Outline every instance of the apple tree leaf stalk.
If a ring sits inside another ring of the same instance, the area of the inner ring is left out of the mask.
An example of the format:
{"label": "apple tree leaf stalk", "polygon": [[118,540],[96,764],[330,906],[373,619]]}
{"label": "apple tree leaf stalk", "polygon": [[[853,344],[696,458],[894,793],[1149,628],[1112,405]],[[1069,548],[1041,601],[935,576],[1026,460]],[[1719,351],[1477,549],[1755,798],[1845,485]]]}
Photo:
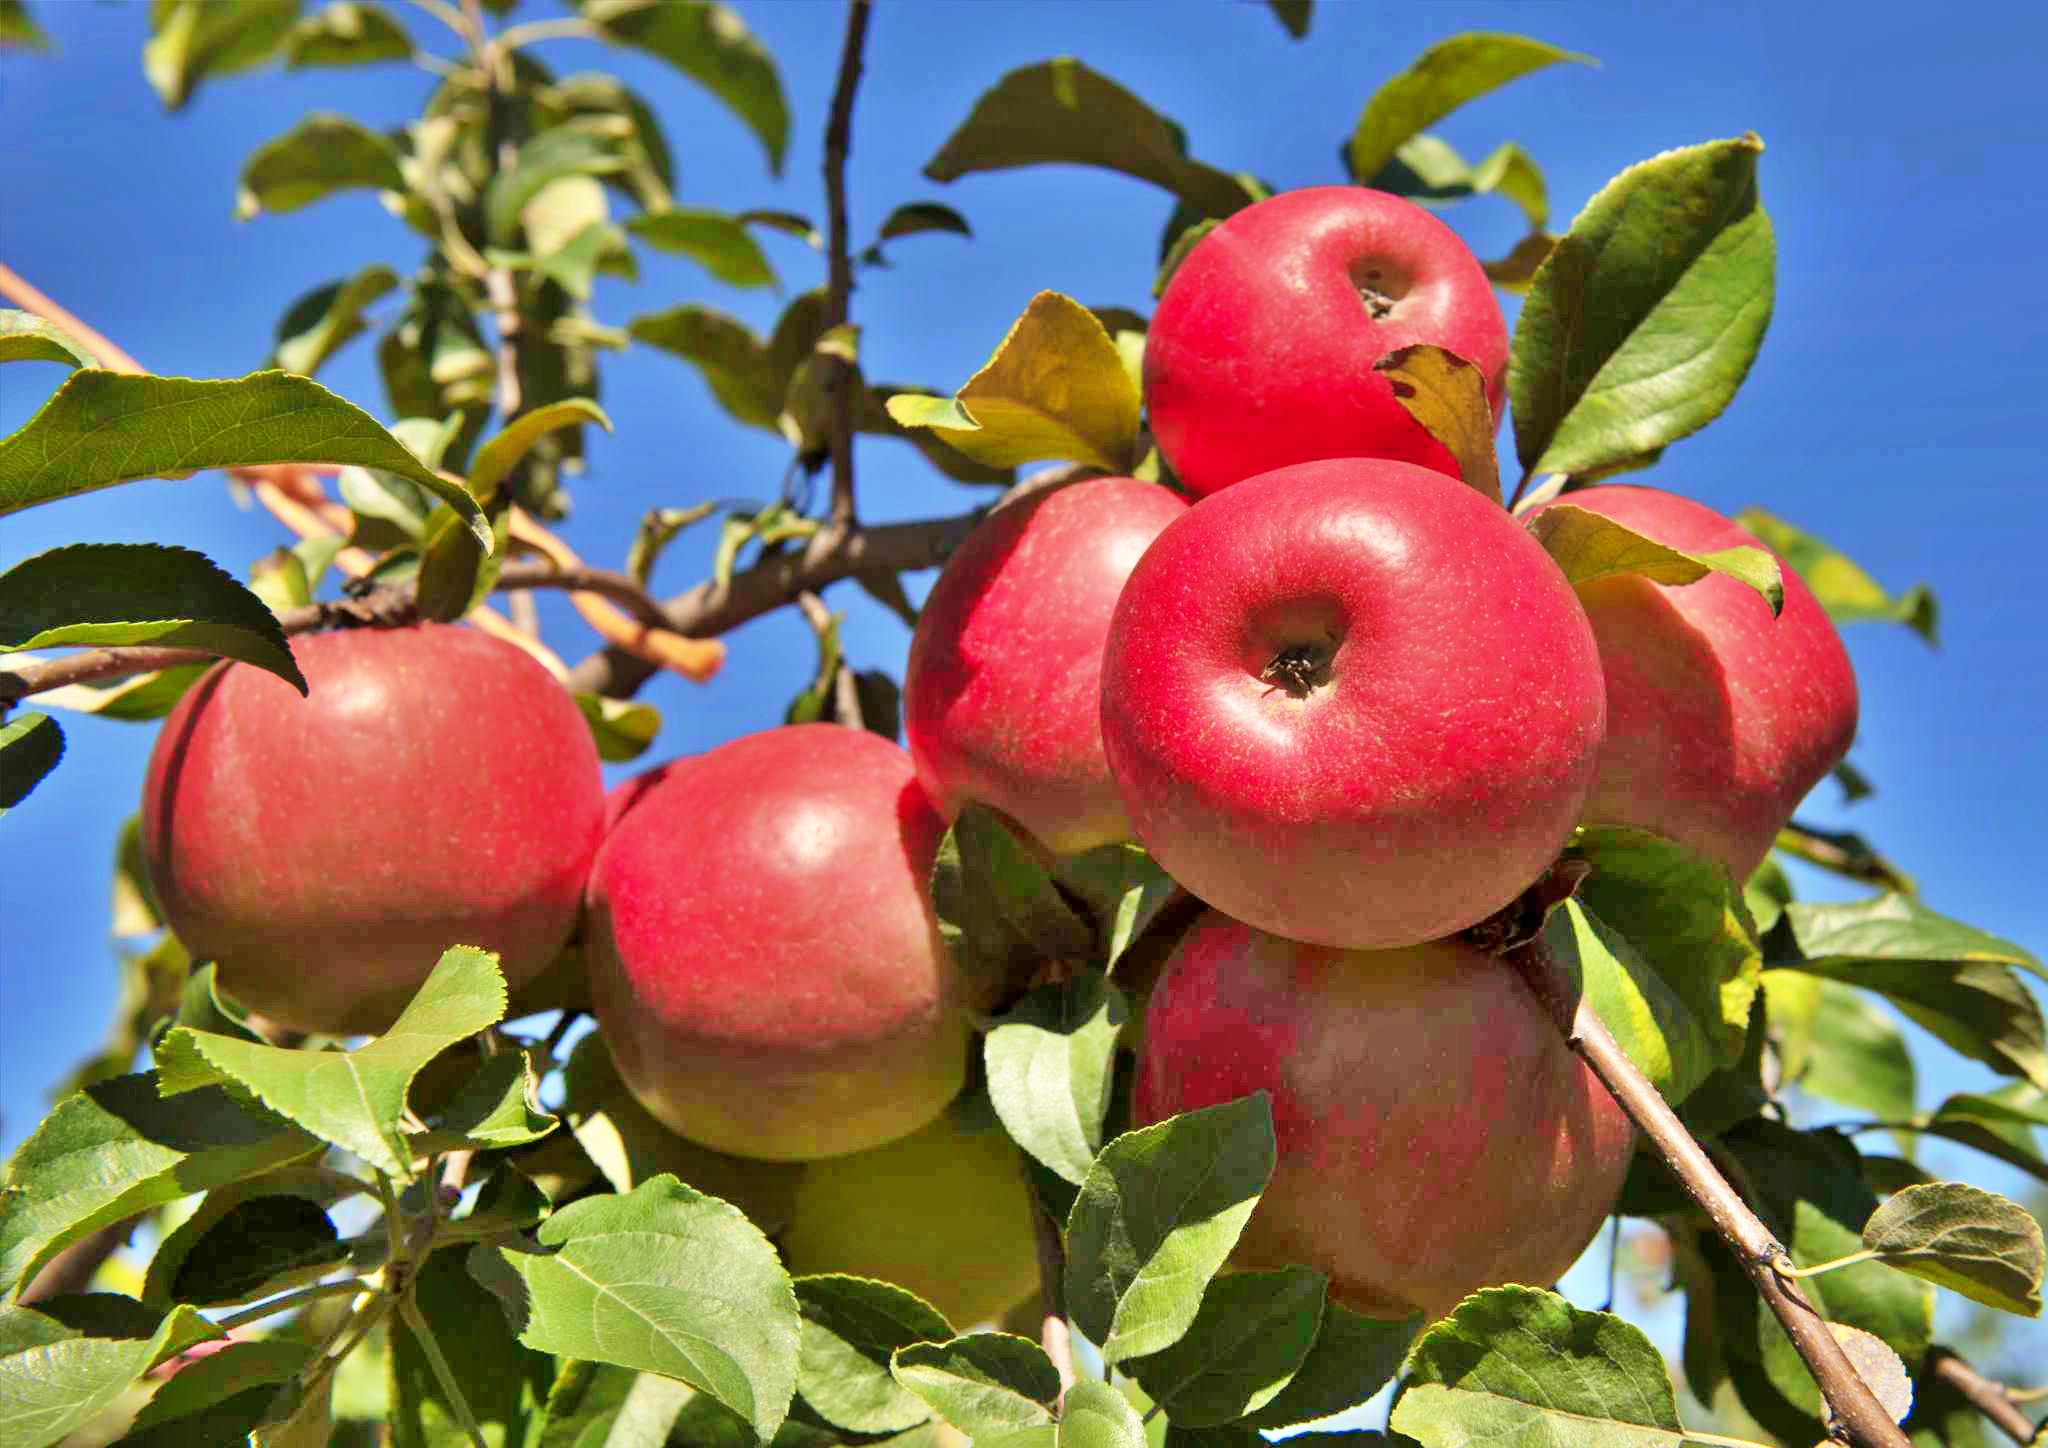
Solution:
{"label": "apple tree leaf stalk", "polygon": [[1783,1247],[1730,1183],[1664,1099],[1635,1066],[1586,1000],[1567,997],[1540,939],[1513,952],[1508,959],[1550,1010],[1570,1045],[1616,1099],[1740,1259],[1744,1269],[1800,1354],[1825,1398],[1831,1416],[1857,1448],[1909,1448],[1909,1440],[1854,1369],[1828,1324],[1779,1265],[1789,1260]]}

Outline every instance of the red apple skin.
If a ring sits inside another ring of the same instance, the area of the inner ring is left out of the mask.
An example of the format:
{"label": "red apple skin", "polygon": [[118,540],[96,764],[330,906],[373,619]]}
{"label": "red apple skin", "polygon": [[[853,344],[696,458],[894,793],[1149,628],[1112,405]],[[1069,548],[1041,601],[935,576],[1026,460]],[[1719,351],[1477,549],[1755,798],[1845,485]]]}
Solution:
{"label": "red apple skin", "polygon": [[674,767],[632,803],[602,847],[591,875],[585,936],[596,1017],[623,1081],[647,1110],[683,1137],[720,1151],[766,1160],[811,1160],[867,1150],[909,1134],[935,1119],[964,1085],[972,1002],[937,936],[925,889],[944,827],[900,747],[863,730],[818,724],[777,728],[735,740]]}
{"label": "red apple skin", "polygon": [[1055,854],[1071,854],[1130,838],[1128,821],[1102,752],[1100,689],[1102,653],[1115,603],[1133,566],[1159,532],[1188,509],[1186,502],[1166,488],[1123,476],[1081,481],[1018,499],[984,519],[950,561],[922,609],[910,649],[905,688],[907,738],[920,781],[948,819],[970,802],[994,807],[1014,819]]}
{"label": "red apple skin", "polygon": [[[1631,575],[1601,579],[1580,591],[1599,644],[1607,685],[1609,723],[1587,821],[1634,826],[1673,838],[1724,865],[1739,882],[1760,866],[1801,799],[1847,754],[1856,732],[1860,701],[1852,666],[1830,619],[1796,572],[1785,566],[1783,607],[1777,619],[1754,590],[1716,573],[1687,586],[1667,587]],[[1693,553],[1764,544],[1713,509],[1657,488],[1611,485],[1573,492],[1559,501],[1612,519],[1656,540]]]}
{"label": "red apple skin", "polygon": [[603,788],[595,746],[577,707],[542,667],[516,647],[461,626],[423,625],[310,634],[292,641],[310,696],[252,665],[226,664],[205,676],[168,715],[151,758],[142,805],[148,868],[170,925],[194,957],[217,960],[221,986],[252,1010],[286,1027],[333,1034],[376,1032],[390,1025],[447,948],[461,943],[496,951],[509,986],[516,990],[554,960],[576,921],[587,871],[602,837]]}
{"label": "red apple skin", "polygon": [[[1348,458],[1284,468],[1208,497],[1164,531],[1137,565],[1118,603],[1104,659],[1102,723],[1106,752],[1139,841],[1192,894],[1237,918],[1290,938],[1355,949],[1388,949],[1456,933],[1506,905],[1550,866],[1578,819],[1592,782],[1606,708],[1593,631],[1561,571],[1509,514],[1474,491],[1414,464]],[[1304,698],[1268,676],[1268,664],[1288,651],[1305,651],[1325,670]]]}
{"label": "red apple skin", "polygon": [[1481,369],[1494,417],[1502,411],[1508,350],[1506,325],[1485,271],[1457,235],[1429,212],[1401,198],[1359,187],[1327,186],[1285,192],[1235,213],[1192,248],[1172,276],[1147,333],[1143,396],[1155,439],[1183,485],[1204,496],[1251,476],[1299,462],[1342,457],[1396,458],[1459,477],[1456,460],[1395,400],[1389,380],[1372,367],[1387,352],[1418,343],[1444,347]]}
{"label": "red apple skin", "polygon": [[1333,1298],[1371,1317],[1443,1316],[1473,1290],[1510,1281],[1546,1287],[1567,1269],[1597,1233],[1620,1188],[1633,1150],[1634,1129],[1511,967],[1455,938],[1384,952],[1341,952],[1279,939],[1210,911],[1184,938],[1153,991],[1134,1091],[1134,1120],[1143,1125],[1264,1090],[1270,1093],[1277,1140],[1277,1167],[1231,1261],[1246,1270],[1305,1264],[1329,1274]]}

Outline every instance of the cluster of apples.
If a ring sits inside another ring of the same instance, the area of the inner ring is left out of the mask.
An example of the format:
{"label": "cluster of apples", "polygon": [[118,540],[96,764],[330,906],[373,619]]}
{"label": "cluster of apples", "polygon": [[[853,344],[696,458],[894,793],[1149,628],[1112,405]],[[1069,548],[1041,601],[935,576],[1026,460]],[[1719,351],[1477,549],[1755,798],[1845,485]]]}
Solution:
{"label": "cluster of apples", "polygon": [[[223,666],[181,700],[156,746],[143,807],[147,862],[170,924],[240,1000],[280,1023],[333,1034],[382,1029],[449,943],[496,949],[517,999],[580,929],[591,1002],[622,1081],[657,1120],[696,1144],[759,1162],[806,1163],[782,1249],[792,1271],[855,1271],[909,1285],[962,1324],[993,1317],[1036,1282],[1032,1204],[1013,1149],[950,1113],[967,1079],[975,1024],[1020,984],[969,979],[940,941],[927,890],[946,824],[971,802],[1002,812],[1053,856],[1135,838],[1207,909],[1172,947],[1145,1009],[1134,1108],[1141,1123],[1266,1089],[1273,1099],[1279,1164],[1235,1260],[1322,1268],[1340,1301],[1376,1316],[1442,1311],[1487,1282],[1552,1280],[1598,1230],[1633,1150],[1631,1129],[1512,970],[1463,935],[1542,877],[1580,822],[1631,824],[1677,838],[1747,877],[1800,797],[1845,753],[1855,726],[1856,686],[1831,624],[1789,572],[1782,615],[1719,575],[1680,590],[1620,576],[1575,591],[1517,518],[1460,482],[1451,455],[1400,407],[1374,361],[1406,344],[1439,344],[1481,367],[1498,414],[1508,341],[1488,279],[1452,231],[1408,202],[1355,187],[1283,194],[1235,215],[1192,249],[1168,287],[1147,340],[1144,395],[1155,438],[1188,493],[1127,477],[1095,477],[1015,497],[976,529],[933,587],[912,641],[904,694],[908,748],[836,724],[774,728],[659,767],[603,795],[595,750],[575,704],[518,649],[459,627],[353,630],[296,640],[311,698],[248,666]],[[1757,541],[1710,510],[1653,489],[1605,486],[1570,498],[1677,548],[1708,551]]]}

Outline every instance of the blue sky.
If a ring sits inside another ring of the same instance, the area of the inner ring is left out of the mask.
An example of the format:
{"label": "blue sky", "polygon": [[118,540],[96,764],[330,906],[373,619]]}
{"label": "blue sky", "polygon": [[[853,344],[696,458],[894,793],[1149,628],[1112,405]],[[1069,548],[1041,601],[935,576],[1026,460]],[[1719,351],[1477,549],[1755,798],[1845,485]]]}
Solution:
{"label": "blue sky", "polygon": [[[1626,5],[1514,0],[1423,6],[1322,0],[1306,45],[1246,0],[1045,0],[1032,4],[878,0],[850,181],[857,238],[899,202],[939,198],[968,216],[976,239],[912,238],[864,280],[855,301],[868,375],[945,386],[965,380],[1037,289],[1147,310],[1165,194],[1110,174],[1054,167],[931,184],[918,171],[985,87],[1013,66],[1077,54],[1185,125],[1197,158],[1287,187],[1340,181],[1335,152],[1372,88],[1428,44],[1457,29],[1514,29],[1599,57],[1600,69],[1558,66],[1474,105],[1438,128],[1470,157],[1518,139],[1545,169],[1560,226],[1615,171],[1662,148],[1756,129],[1768,142],[1760,179],[1780,248],[1777,312],[1756,369],[1728,414],[1643,478],[1731,512],[1754,502],[1823,534],[1894,589],[1926,581],[1943,604],[1942,650],[1880,625],[1849,632],[1864,699],[1855,759],[1879,793],[1848,810],[1825,785],[1806,813],[1871,835],[1918,877],[1930,905],[2048,954],[2039,823],[2048,803],[2040,740],[2048,705],[2043,583],[2027,509],[2038,506],[2048,192],[2036,184],[2048,99],[2048,28],[2031,6],[1956,6],[1909,30],[1866,8],[1821,4]],[[408,66],[239,77],[211,83],[183,115],[165,115],[139,69],[146,6],[31,0],[61,54],[0,57],[0,130],[7,152],[0,257],[162,373],[237,376],[263,361],[276,317],[305,289],[380,259],[406,272],[420,257],[415,239],[365,194],[239,225],[231,216],[243,156],[311,111],[338,108],[379,126],[412,116],[432,81]],[[0,1146],[10,1150],[41,1113],[43,1090],[99,1039],[116,984],[105,924],[110,844],[138,791],[152,731],[65,716],[71,756],[0,828]],[[566,537],[590,560],[616,564],[642,511],[714,497],[773,497],[785,462],[777,442],[727,422],[691,371],[645,350],[603,363],[614,436],[597,438]],[[618,68],[665,117],[686,205],[823,212],[817,165],[842,13],[824,0],[770,0],[738,7],[780,61],[795,120],[789,165],[778,182],[732,117],[655,62],[570,41],[542,51],[556,69]],[[64,541],[162,541],[199,547],[236,572],[281,539],[268,515],[238,509],[218,474],[107,491],[0,521],[0,568]],[[646,693],[668,720],[655,759],[773,724],[814,665],[808,630],[791,615],[739,630],[724,674],[709,688],[661,681]],[[645,256],[638,285],[602,278],[595,309],[610,324],[687,300],[713,302],[766,329],[779,300],[720,288],[681,261]],[[877,520],[959,512],[982,496],[939,479],[900,443],[861,444],[861,509]],[[900,670],[906,632],[860,596],[838,597],[855,663]],[[1502,254],[1520,232],[1508,203],[1481,199],[1448,214],[1481,254]],[[0,369],[0,428],[18,427],[59,381],[55,368]],[[322,380],[376,412],[383,406],[370,344],[358,341]],[[1923,1039],[1922,1095],[1989,1083],[1986,1074]],[[823,278],[817,255],[779,236],[767,242],[788,292]],[[670,551],[658,579],[667,592],[704,575],[707,531]],[[572,660],[589,645],[573,615],[549,603],[550,642]],[[400,5],[421,40],[447,52],[432,20]],[[2004,1184],[1977,1159],[1960,1160],[1973,1181]]]}

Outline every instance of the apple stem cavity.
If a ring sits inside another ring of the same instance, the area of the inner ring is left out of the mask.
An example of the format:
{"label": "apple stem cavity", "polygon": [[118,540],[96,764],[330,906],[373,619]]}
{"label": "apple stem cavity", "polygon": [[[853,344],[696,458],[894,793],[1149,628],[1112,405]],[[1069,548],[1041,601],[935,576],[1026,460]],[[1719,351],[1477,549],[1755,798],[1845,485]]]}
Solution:
{"label": "apple stem cavity", "polygon": [[1284,648],[1264,666],[1259,675],[1261,680],[1275,687],[1283,689],[1294,699],[1303,699],[1330,681],[1333,650],[1313,644],[1297,644]]}

